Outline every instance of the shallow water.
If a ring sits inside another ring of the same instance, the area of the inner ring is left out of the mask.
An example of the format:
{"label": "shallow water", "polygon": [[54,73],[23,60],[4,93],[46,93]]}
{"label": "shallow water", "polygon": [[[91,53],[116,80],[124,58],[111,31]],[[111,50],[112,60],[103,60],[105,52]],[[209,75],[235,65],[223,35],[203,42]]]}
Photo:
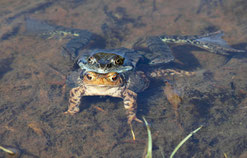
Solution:
{"label": "shallow water", "polygon": [[[178,0],[170,1],[141,1],[108,0],[100,1],[49,1],[41,0],[34,2],[30,0],[16,1],[2,1],[0,3],[0,121],[0,141],[2,146],[10,146],[21,150],[21,157],[119,157],[142,157],[146,145],[147,133],[145,126],[134,121],[133,126],[137,141],[133,141],[121,99],[108,97],[84,97],[80,112],[74,116],[64,115],[63,112],[67,110],[69,87],[65,85],[66,76],[72,69],[73,63],[61,55],[61,49],[68,40],[44,39],[34,36],[26,35],[24,25],[26,17],[47,21],[70,28],[86,29],[99,35],[106,40],[106,44],[95,45],[102,48],[130,47],[141,37],[164,34],[195,35],[220,30],[225,32],[224,39],[236,49],[246,49],[247,15],[246,16],[247,3],[243,0],[236,1],[232,0],[187,0],[185,4]],[[188,134],[201,125],[205,126],[181,147],[174,157],[224,157],[224,153],[229,157],[247,157],[247,136],[246,132],[247,120],[247,86],[246,82],[247,74],[247,53],[234,53],[229,57],[213,54],[201,49],[190,46],[180,46],[172,45],[171,48],[176,59],[174,63],[160,67],[159,69],[174,68],[194,72],[192,76],[172,76],[152,78],[150,87],[138,95],[138,117],[144,116],[150,124],[153,138],[153,157],[161,157],[162,151],[167,158],[177,144]],[[164,90],[166,79],[170,83],[182,99],[178,107],[173,107],[166,97]],[[154,68],[147,68],[150,72],[158,70]],[[140,69],[147,70],[145,66],[140,65]],[[1,150],[0,157],[6,156]]]}

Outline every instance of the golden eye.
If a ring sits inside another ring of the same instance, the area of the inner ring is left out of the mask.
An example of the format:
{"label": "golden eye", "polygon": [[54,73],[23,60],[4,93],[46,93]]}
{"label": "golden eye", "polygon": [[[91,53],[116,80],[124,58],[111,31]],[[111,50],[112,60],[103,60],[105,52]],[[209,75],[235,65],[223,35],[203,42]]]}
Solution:
{"label": "golden eye", "polygon": [[88,80],[92,80],[92,75],[91,77],[88,73],[86,76]]}
{"label": "golden eye", "polygon": [[88,80],[93,80],[95,78],[93,74],[89,73],[88,73],[85,75]]}
{"label": "golden eye", "polygon": [[115,74],[109,77],[111,81],[116,81],[118,78],[118,74]]}

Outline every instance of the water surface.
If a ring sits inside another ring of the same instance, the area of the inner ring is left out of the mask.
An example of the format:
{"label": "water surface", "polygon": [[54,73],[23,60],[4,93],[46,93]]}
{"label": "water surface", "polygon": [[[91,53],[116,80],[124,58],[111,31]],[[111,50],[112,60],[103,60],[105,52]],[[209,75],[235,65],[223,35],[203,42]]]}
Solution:
{"label": "water surface", "polygon": [[[146,144],[147,134],[145,127],[141,124],[134,122],[133,126],[137,141],[133,141],[121,99],[108,97],[84,97],[81,107],[81,112],[73,116],[66,115],[62,113],[67,110],[69,87],[65,85],[66,75],[73,69],[73,63],[61,55],[61,51],[67,40],[45,39],[25,34],[25,18],[34,18],[70,28],[86,29],[97,34],[107,42],[94,46],[111,48],[122,47],[131,48],[138,38],[153,35],[170,34],[188,35],[201,34],[221,30],[225,32],[224,39],[236,49],[246,49],[247,18],[246,14],[247,4],[244,0],[225,0],[187,0],[186,3],[178,0],[128,1],[123,0],[83,1],[51,1],[41,0],[34,2],[30,0],[14,1],[1,0],[0,5],[0,121],[0,145],[15,147],[22,151],[21,157],[29,158],[40,157],[142,157]],[[247,74],[247,59],[246,53],[232,53],[229,57],[213,54],[201,49],[190,46],[178,46],[172,45],[171,48],[176,59],[174,63],[160,67],[159,69],[174,68],[194,72],[193,76],[176,76],[158,77],[151,79],[151,86],[138,96],[138,117],[145,116],[151,127],[153,140],[153,157],[161,157],[162,151],[167,158],[177,144],[188,134],[201,125],[205,126],[177,152],[176,157],[224,157],[224,153],[229,157],[246,157],[247,148],[246,144],[247,140],[246,128],[247,124],[247,86],[246,82]],[[164,90],[167,79],[183,100],[176,109],[167,99]],[[6,156],[1,150],[0,157]],[[149,72],[158,70],[149,68]]]}

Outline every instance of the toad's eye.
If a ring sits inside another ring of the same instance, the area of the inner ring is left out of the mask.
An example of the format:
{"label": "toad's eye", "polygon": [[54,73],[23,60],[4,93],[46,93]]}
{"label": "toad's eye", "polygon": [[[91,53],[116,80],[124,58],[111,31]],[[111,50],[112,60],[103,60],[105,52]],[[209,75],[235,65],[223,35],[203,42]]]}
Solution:
{"label": "toad's eye", "polygon": [[95,80],[97,76],[96,75],[94,72],[87,72],[86,74],[85,72],[84,79],[87,80]]}
{"label": "toad's eye", "polygon": [[119,77],[118,74],[115,74],[109,77],[111,81],[116,81],[118,78]]}
{"label": "toad's eye", "polygon": [[93,76],[89,74],[86,74],[86,76],[88,80],[92,80],[93,78]]}

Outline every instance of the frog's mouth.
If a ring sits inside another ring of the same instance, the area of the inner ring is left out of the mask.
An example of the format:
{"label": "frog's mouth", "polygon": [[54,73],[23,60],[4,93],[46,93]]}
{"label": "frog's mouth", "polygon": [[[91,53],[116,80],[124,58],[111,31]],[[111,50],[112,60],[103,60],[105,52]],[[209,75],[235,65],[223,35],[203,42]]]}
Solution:
{"label": "frog's mouth", "polygon": [[103,86],[119,86],[123,84],[123,80],[121,76],[116,72],[112,72],[104,74],[103,74],[92,72],[91,71],[84,74],[83,79],[83,83],[86,85]]}

